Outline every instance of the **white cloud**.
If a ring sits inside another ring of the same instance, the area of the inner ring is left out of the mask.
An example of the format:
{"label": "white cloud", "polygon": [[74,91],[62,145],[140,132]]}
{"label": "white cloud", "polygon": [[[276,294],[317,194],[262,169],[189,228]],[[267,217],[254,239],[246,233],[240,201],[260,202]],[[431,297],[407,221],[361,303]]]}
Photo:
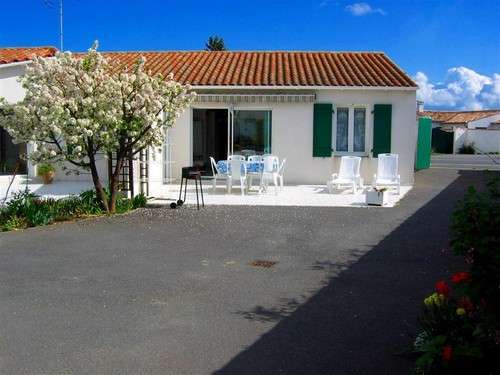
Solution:
{"label": "white cloud", "polygon": [[354,16],[363,16],[365,15],[377,13],[381,15],[386,15],[386,13],[383,9],[379,8],[373,8],[367,3],[362,2],[360,3],[355,3],[345,6],[345,10],[352,14]]}
{"label": "white cloud", "polygon": [[500,107],[500,74],[495,74],[491,77],[480,74],[471,69],[464,67],[456,67],[448,69],[443,83],[432,84],[423,72],[419,72],[413,77],[419,88],[417,94],[417,98],[424,101],[426,106],[450,109],[471,110],[475,110]]}

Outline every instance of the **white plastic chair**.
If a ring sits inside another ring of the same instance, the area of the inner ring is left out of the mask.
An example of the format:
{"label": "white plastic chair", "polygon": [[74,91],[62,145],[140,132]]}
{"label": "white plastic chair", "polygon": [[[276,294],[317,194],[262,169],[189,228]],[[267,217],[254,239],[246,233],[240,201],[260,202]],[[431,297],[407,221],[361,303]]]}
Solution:
{"label": "white plastic chair", "polygon": [[372,185],[376,188],[380,186],[385,187],[396,186],[398,196],[400,193],[400,176],[398,173],[398,154],[388,154],[379,154],[378,157],[377,173],[374,176],[373,180]]}
{"label": "white plastic chair", "polygon": [[261,189],[267,190],[267,186],[271,180],[275,186],[275,193],[278,194],[278,179],[280,167],[279,160],[278,156],[272,155],[263,155],[263,169],[261,177]]}
{"label": "white plastic chair", "polygon": [[263,160],[262,156],[260,155],[252,155],[247,157],[249,158],[247,159],[249,163],[256,162],[262,162]]}
{"label": "white plastic chair", "polygon": [[284,186],[284,171],[286,162],[286,158],[285,157],[282,161],[278,170],[278,176],[277,176],[280,187],[280,190],[283,190]]}
{"label": "white plastic chair", "polygon": [[214,158],[210,157],[213,179],[213,193],[216,193],[217,179],[223,180],[227,180],[228,176],[227,174],[223,173],[220,172],[217,166],[217,164]]}
{"label": "white plastic chair", "polygon": [[357,190],[357,186],[361,187],[360,166],[361,162],[361,158],[356,156],[342,156],[340,166],[339,173],[334,173],[331,178],[327,183],[328,191],[333,194],[335,186],[338,190],[343,186],[352,187],[353,193],[354,195]]}
{"label": "white plastic chair", "polygon": [[241,189],[241,195],[243,195],[246,188],[247,176],[247,170],[245,161],[239,160],[228,160],[228,177],[227,182],[228,192],[231,193],[232,189],[232,185],[233,181],[239,181]]}
{"label": "white plastic chair", "polygon": [[[248,188],[250,189],[253,185],[253,179],[254,177],[258,177],[260,182],[261,176],[261,172],[251,172],[247,170],[248,178]],[[248,157],[247,162],[248,163],[262,163],[263,159],[261,155],[252,155]]]}
{"label": "white plastic chair", "polygon": [[232,154],[234,155],[229,155],[228,157],[228,161],[235,160],[241,161],[245,161],[245,156],[241,155],[240,155]]}
{"label": "white plastic chair", "polygon": [[245,156],[247,158],[251,156],[256,154],[255,150],[253,150],[245,149],[241,151],[241,155]]}

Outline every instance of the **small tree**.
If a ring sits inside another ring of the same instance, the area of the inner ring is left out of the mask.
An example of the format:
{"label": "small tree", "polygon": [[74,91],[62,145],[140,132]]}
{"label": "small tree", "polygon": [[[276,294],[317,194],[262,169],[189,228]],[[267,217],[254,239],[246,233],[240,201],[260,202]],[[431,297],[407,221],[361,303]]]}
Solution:
{"label": "small tree", "polygon": [[[172,126],[175,120],[190,103],[196,94],[190,92],[190,87],[175,82],[172,75],[166,76],[147,74],[144,70],[145,59],[141,58],[133,67],[127,67],[110,61],[97,51],[97,43],[83,55],[75,56],[67,52],[58,54],[52,59],[35,58],[21,79],[26,92],[25,98],[17,104],[1,104],[0,124],[10,133],[16,142],[32,142],[35,151],[26,156],[36,163],[45,162],[54,162],[72,166],[69,171],[89,170],[98,196],[106,212],[115,213],[116,199],[119,186],[119,174],[125,160],[148,147],[159,147],[163,141],[165,128]],[[103,187],[96,163],[96,155],[99,153],[116,158],[116,164],[110,175],[108,195]]]}
{"label": "small tree", "polygon": [[205,49],[208,51],[225,51],[227,50],[223,38],[222,38],[218,36],[210,36],[207,41],[205,45]]}

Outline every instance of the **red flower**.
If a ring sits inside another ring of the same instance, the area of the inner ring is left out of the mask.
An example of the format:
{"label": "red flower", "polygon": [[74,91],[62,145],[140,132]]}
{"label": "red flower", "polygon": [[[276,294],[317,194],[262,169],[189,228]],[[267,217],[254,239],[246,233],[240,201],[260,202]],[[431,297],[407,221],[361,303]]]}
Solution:
{"label": "red flower", "polygon": [[447,362],[451,360],[453,352],[453,349],[451,345],[447,345],[443,347],[442,352],[442,357],[443,361]]}
{"label": "red flower", "polygon": [[464,282],[468,282],[470,278],[470,276],[469,272],[458,272],[453,275],[452,274],[451,280],[453,283],[458,284]]}
{"label": "red flower", "polygon": [[437,282],[435,286],[437,293],[445,296],[448,296],[450,292],[450,289],[446,282],[442,280],[441,280]]}

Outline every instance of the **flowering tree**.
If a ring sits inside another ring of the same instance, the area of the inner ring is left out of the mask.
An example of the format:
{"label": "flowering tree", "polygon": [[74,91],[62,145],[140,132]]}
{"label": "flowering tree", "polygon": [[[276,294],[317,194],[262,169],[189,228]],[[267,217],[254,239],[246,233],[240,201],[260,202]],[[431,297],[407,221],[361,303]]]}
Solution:
{"label": "flowering tree", "polygon": [[[32,142],[35,151],[26,156],[36,163],[43,162],[54,162],[72,166],[72,170],[86,169],[90,170],[97,195],[108,214],[115,212],[120,170],[126,158],[130,157],[151,146],[160,147],[164,138],[164,129],[173,125],[175,120],[194,98],[189,86],[175,82],[172,75],[165,77],[148,74],[144,69],[145,60],[141,59],[132,67],[123,66],[109,60],[97,51],[97,43],[83,55],[75,56],[67,52],[58,54],[52,59],[35,58],[21,80],[26,92],[24,100],[16,104],[2,104],[0,123],[13,137],[16,142]],[[110,174],[109,195],[104,189],[96,165],[96,156],[99,152],[116,158],[116,165]]]}

